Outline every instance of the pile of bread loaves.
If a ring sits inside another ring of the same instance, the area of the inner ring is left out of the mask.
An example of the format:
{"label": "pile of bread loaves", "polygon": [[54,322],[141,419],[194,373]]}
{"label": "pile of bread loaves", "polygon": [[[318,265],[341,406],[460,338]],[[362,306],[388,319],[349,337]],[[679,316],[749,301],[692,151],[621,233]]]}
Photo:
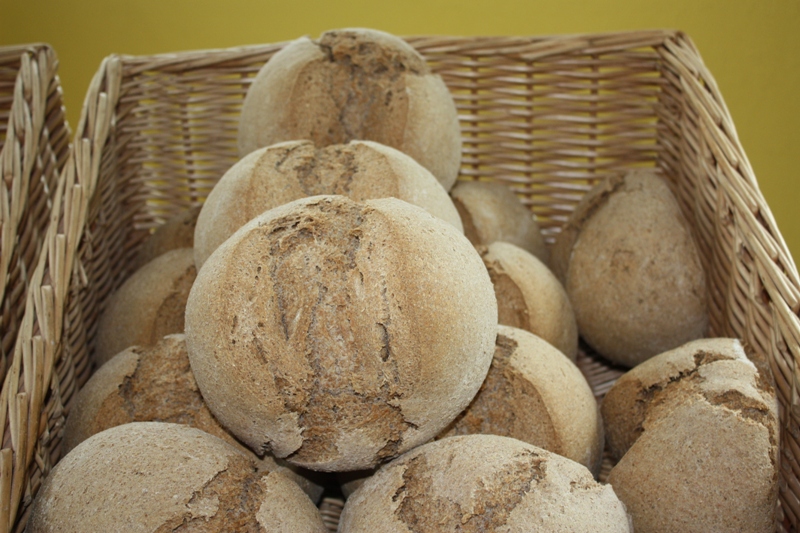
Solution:
{"label": "pile of bread loaves", "polygon": [[[690,229],[666,182],[654,171],[640,170],[599,183],[583,200],[549,249],[529,211],[505,185],[457,180],[462,148],[454,99],[418,53],[401,39],[372,30],[341,30],[295,41],[273,56],[254,80],[243,105],[239,141],[241,159],[221,178],[203,206],[161,226],[141,249],[140,266],[108,302],[98,326],[95,359],[101,366],[76,399],[67,421],[64,445],[69,451],[41,486],[28,522],[28,532],[109,531],[326,531],[315,505],[324,490],[344,480],[347,497],[339,532],[479,532],[776,531],[778,443],[777,404],[767,363],[735,339],[702,339],[707,329],[706,280]],[[576,363],[579,336],[605,359],[631,368],[606,395],[601,408]],[[604,484],[597,481],[605,446],[617,462]]]}

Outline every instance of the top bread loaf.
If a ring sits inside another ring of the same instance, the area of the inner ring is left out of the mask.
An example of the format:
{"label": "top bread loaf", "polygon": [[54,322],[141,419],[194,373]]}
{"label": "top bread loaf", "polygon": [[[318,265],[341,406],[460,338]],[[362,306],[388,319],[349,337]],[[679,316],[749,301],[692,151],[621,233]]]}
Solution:
{"label": "top bread loaf", "polygon": [[380,31],[363,29],[345,29],[326,32],[316,42],[304,37],[294,41],[273,56],[254,79],[243,104],[238,143],[240,157],[262,147],[285,141],[307,139],[319,146],[343,144],[356,139],[375,141],[395,148],[409,155],[432,173],[448,191],[456,181],[461,157],[461,136],[455,105],[442,78],[431,73],[424,59],[409,45],[399,38]]}

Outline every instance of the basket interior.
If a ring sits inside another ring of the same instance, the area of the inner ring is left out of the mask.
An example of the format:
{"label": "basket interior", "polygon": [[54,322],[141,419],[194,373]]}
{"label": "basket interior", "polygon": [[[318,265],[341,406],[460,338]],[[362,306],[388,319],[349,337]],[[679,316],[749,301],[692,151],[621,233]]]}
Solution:
{"label": "basket interior", "polygon": [[[796,289],[783,287],[795,268],[786,254],[769,247],[781,241],[729,124],[723,106],[691,42],[678,32],[653,32],[560,38],[487,38],[419,37],[409,39],[447,83],[458,105],[463,141],[461,179],[495,180],[509,185],[535,213],[549,242],[582,196],[597,179],[635,167],[657,168],[668,178],[694,231],[708,277],[712,336],[738,336],[771,358],[786,427],[797,429],[792,400],[797,342],[786,342],[796,325],[780,313],[797,311]],[[64,345],[75,370],[61,371],[64,403],[92,371],[88,361],[99,315],[109,294],[130,274],[129,266],[148,231],[182,209],[202,203],[219,177],[236,161],[237,120],[246,89],[262,65],[282,46],[278,45],[147,57],[123,57],[114,59],[120,83],[105,81],[116,96],[115,117],[99,163],[99,176],[80,250],[81,281],[75,281],[68,307]],[[797,523],[798,506],[794,451],[797,447],[790,432],[784,431],[782,478],[782,504],[787,527]],[[619,372],[592,357],[587,363],[594,391],[600,397]]]}

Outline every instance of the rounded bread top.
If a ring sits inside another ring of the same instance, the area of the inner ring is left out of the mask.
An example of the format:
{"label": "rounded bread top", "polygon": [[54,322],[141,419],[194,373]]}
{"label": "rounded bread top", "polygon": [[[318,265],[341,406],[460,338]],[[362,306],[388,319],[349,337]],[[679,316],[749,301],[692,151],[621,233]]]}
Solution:
{"label": "rounded bread top", "polygon": [[497,305],[489,277],[475,249],[453,226],[408,203],[392,198],[355,202],[341,196],[319,196],[298,200],[264,213],[241,228],[209,257],[201,270],[187,303],[186,339],[194,375],[211,410],[223,424],[254,450],[269,450],[297,465],[320,470],[351,470],[371,467],[433,437],[469,403],[486,375],[491,362],[497,323]]}
{"label": "rounded bread top", "polygon": [[440,77],[432,74],[421,56],[405,41],[384,32],[366,29],[344,29],[325,32],[317,42],[304,37],[290,43],[271,58],[258,73],[245,97],[239,128],[239,154],[243,156],[258,148],[289,140],[309,139],[319,146],[342,144],[354,139],[371,140],[396,148],[409,155],[426,168],[449,190],[457,177],[461,158],[460,126],[454,101]]}
{"label": "rounded bread top", "polygon": [[287,141],[253,151],[230,168],[213,188],[200,213],[195,232],[195,263],[199,269],[211,253],[240,227],[265,211],[297,199],[319,195],[344,195],[356,201],[362,201],[373,198],[394,197],[419,206],[463,231],[458,212],[444,189],[431,173],[407,155],[393,148],[370,141],[351,141],[346,144],[317,147],[310,141]]}
{"label": "rounded bread top", "polygon": [[498,329],[495,353],[489,373],[480,390],[467,409],[442,433],[441,437],[474,434],[491,434],[512,437],[566,457],[587,467],[594,473],[599,472],[603,448],[603,426],[592,390],[580,370],[560,351],[539,337],[525,330],[501,325]]}
{"label": "rounded bread top", "polygon": [[586,468],[568,459],[514,439],[492,435],[470,435],[442,439],[419,447],[383,466],[348,499],[342,514],[339,531],[343,533],[363,533],[378,531],[389,533],[411,532],[444,533],[462,531],[503,531],[509,533],[536,531],[575,532],[631,532],[625,509],[610,486],[597,483]]}
{"label": "rounded bread top", "polygon": [[[103,531],[116,531],[123,525],[126,531],[151,531],[174,528],[186,523],[201,522],[206,532],[255,531],[275,522],[271,515],[280,512],[285,523],[295,524],[297,531],[319,533],[326,531],[313,504],[297,485],[277,473],[259,473],[246,455],[227,443],[197,429],[182,425],[153,422],[140,422],[115,427],[100,433],[83,442],[62,459],[45,480],[34,503],[27,531],[33,533]],[[293,505],[280,504],[287,499],[293,500]]]}
{"label": "rounded bread top", "polygon": [[511,243],[498,241],[486,246],[479,246],[478,250],[490,275],[498,301],[499,323],[528,331],[540,337],[558,349],[572,361],[576,361],[578,349],[578,330],[572,306],[561,283],[541,260],[529,252]]}
{"label": "rounded bread top", "polygon": [[180,248],[166,252],[143,266],[135,272],[112,294],[98,320],[94,359],[97,365],[102,365],[118,353],[132,346],[152,346],[168,334],[183,333],[185,303],[196,276],[193,250],[189,248]]}
{"label": "rounded bread top", "polygon": [[489,245],[494,242],[501,241],[516,245],[537,257],[546,265],[549,261],[549,252],[533,213],[527,209],[509,187],[501,183],[480,181],[465,181],[457,182],[450,194],[462,220],[466,237],[475,245]]}
{"label": "rounded bread top", "polygon": [[[575,313],[580,334],[596,351],[613,362],[631,367],[657,354],[704,336],[708,321],[705,275],[691,228],[665,181],[652,170],[638,170],[604,181],[596,186],[565,227],[554,251],[554,265],[563,272],[564,285]],[[569,261],[564,271],[564,257]],[[567,250],[570,240],[574,244]]]}

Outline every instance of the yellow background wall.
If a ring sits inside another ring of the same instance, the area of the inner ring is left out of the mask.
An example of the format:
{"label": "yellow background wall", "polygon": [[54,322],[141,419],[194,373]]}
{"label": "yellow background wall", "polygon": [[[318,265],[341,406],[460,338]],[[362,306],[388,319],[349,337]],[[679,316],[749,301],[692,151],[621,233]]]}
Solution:
{"label": "yellow background wall", "polygon": [[327,29],[350,26],[372,27],[397,34],[504,35],[532,35],[612,31],[653,28],[676,28],[686,31],[693,38],[725,98],[763,192],[796,261],[800,258],[800,221],[795,213],[800,194],[800,179],[793,174],[800,166],[800,150],[797,146],[800,127],[800,0],[606,0],[496,0],[489,2],[470,0],[406,0],[402,2],[295,0],[25,0],[0,0],[0,45],[40,41],[49,42],[59,53],[61,77],[70,124],[75,128],[88,84],[103,57],[112,53],[147,54],[289,40],[305,34],[315,37]]}

